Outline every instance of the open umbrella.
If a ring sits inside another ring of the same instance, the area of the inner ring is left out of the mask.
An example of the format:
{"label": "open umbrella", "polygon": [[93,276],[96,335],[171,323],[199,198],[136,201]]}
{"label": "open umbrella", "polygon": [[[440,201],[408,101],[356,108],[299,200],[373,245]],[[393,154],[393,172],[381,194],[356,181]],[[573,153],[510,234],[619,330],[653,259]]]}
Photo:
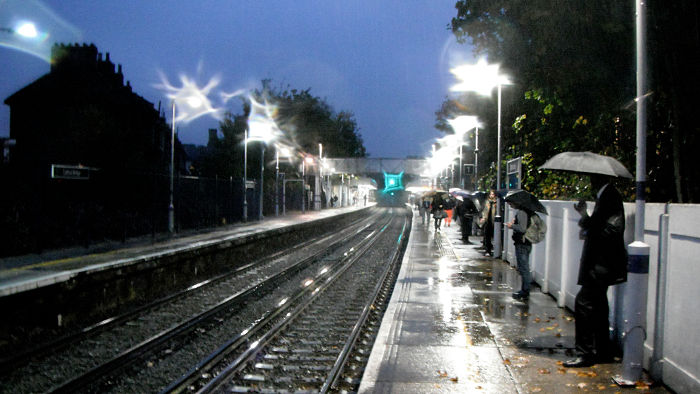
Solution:
{"label": "open umbrella", "polygon": [[471,197],[471,192],[458,188],[450,188],[449,190],[449,194],[455,197]]}
{"label": "open umbrella", "polygon": [[444,190],[431,190],[429,191],[428,191],[423,194],[425,197],[442,198],[447,199],[449,196],[449,192]]}
{"label": "open umbrella", "polygon": [[524,190],[518,190],[514,191],[509,191],[504,200],[507,202],[510,202],[523,208],[528,209],[532,211],[539,212],[547,214],[546,208],[542,204],[535,196],[528,192]]}
{"label": "open umbrella", "polygon": [[614,177],[633,178],[632,174],[618,161],[611,157],[590,152],[563,152],[552,157],[539,167],[540,169],[559,170],[582,173],[593,174],[599,174]]}

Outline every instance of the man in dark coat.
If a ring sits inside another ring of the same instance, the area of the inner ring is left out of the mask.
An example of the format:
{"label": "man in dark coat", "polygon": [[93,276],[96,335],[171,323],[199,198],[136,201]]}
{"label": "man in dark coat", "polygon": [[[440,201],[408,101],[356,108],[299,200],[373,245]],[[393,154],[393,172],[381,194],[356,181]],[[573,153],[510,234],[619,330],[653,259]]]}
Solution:
{"label": "man in dark coat", "polygon": [[465,244],[471,244],[469,237],[472,233],[473,221],[474,215],[478,212],[476,207],[473,201],[470,197],[464,197],[463,200],[458,203],[456,210],[458,216],[460,221],[461,239]]}
{"label": "man in dark coat", "polygon": [[578,284],[582,286],[575,299],[575,340],[578,357],[563,363],[567,367],[587,367],[602,361],[607,361],[612,358],[609,334],[609,309],[607,295],[608,286],[625,282],[627,275],[627,253],[624,241],[625,219],[622,198],[620,194],[610,182],[609,176],[591,175],[592,190],[598,190],[594,210],[590,217],[587,212],[585,201],[580,201],[574,207],[581,215],[579,226],[585,239],[580,264]]}

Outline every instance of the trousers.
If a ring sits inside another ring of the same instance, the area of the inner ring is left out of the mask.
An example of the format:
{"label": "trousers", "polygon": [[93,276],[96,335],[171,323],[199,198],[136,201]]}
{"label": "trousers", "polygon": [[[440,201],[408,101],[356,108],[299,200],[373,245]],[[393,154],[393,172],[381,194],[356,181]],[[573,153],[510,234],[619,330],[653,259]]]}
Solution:
{"label": "trousers", "polygon": [[575,298],[575,343],[576,349],[582,356],[595,356],[604,357],[610,355],[611,349],[609,327],[609,308],[607,294],[608,286],[582,286]]}
{"label": "trousers", "polygon": [[529,262],[529,259],[532,248],[532,244],[515,244],[515,251],[517,263],[517,268],[522,280],[521,291],[526,294],[529,294],[530,290],[530,285],[532,280]]}

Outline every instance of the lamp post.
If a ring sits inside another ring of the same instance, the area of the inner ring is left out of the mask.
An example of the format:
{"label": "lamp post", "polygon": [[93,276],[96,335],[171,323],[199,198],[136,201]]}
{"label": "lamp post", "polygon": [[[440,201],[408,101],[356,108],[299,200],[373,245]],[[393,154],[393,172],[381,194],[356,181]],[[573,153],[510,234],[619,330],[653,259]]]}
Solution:
{"label": "lamp post", "polygon": [[[646,319],[650,246],[644,242],[645,207],[646,199],[646,145],[647,117],[646,113],[647,83],[646,22],[647,16],[646,3],[641,0],[635,0],[636,79],[636,185],[634,241],[628,245],[628,274],[624,297],[624,308],[625,336],[623,346],[622,374],[612,378],[619,386],[634,386],[642,377],[644,358],[644,344],[646,337]],[[662,379],[664,363],[661,350],[662,346],[663,318],[659,318],[654,331],[654,351],[651,359],[650,372],[655,379]],[[661,277],[666,267],[661,267],[661,260],[658,269]],[[660,296],[657,295],[656,312],[658,316]],[[658,295],[660,287],[656,287]]]}
{"label": "lamp post", "polygon": [[319,161],[317,167],[317,176],[315,177],[314,204],[314,210],[321,211],[321,195],[320,190],[321,186],[320,177],[322,176],[321,167],[322,149],[322,145],[323,144],[319,143]]}
{"label": "lamp post", "polygon": [[261,144],[260,173],[260,182],[259,201],[259,205],[258,220],[263,220],[263,192],[264,176],[263,178],[264,170],[264,163],[265,143],[261,140]]}
{"label": "lamp post", "polygon": [[[461,82],[451,88],[452,91],[461,92],[471,91],[484,95],[490,96],[494,87],[497,87],[498,112],[497,127],[497,191],[501,186],[501,87],[505,84],[510,84],[509,79],[504,75],[499,74],[499,65],[490,65],[482,58],[474,65],[464,65],[456,67],[450,70]],[[502,231],[501,203],[497,197],[497,209],[494,226],[494,257],[497,258],[501,257],[502,247],[501,235]]]}
{"label": "lamp post", "polygon": [[464,188],[464,178],[462,161],[463,157],[462,148],[464,144],[464,135],[468,136],[468,132],[472,129],[476,128],[478,132],[479,121],[477,116],[470,115],[462,115],[453,119],[449,119],[448,122],[454,131],[460,145],[460,150],[459,154],[460,158],[460,181],[459,183],[461,188]]}
{"label": "lamp post", "polygon": [[248,131],[246,128],[244,131],[244,166],[243,189],[243,204],[242,221],[247,223],[247,215],[248,211],[247,204],[247,151],[248,135]]}
{"label": "lamp post", "polygon": [[251,110],[248,119],[248,126],[250,134],[250,138],[261,142],[260,171],[259,205],[258,214],[258,220],[263,220],[263,200],[264,178],[264,168],[265,162],[264,158],[265,148],[265,144],[277,137],[281,133],[274,120],[272,115],[274,112],[274,107],[267,103],[261,104],[251,97]]}
{"label": "lamp post", "polygon": [[279,148],[278,146],[275,150],[276,156],[276,164],[275,168],[276,172],[275,181],[275,189],[274,193],[275,199],[275,216],[279,216],[279,187],[278,183],[279,177]]}
{"label": "lamp post", "polygon": [[475,140],[474,161],[474,190],[476,191],[478,188],[478,153],[479,155],[478,142],[479,130],[478,125],[475,129]]}
{"label": "lamp post", "polygon": [[173,99],[172,106],[171,138],[170,171],[169,194],[168,219],[168,231],[171,236],[174,232],[174,166],[175,168],[174,159],[174,153],[175,149],[174,146],[175,142],[176,124],[176,116],[175,102]]}

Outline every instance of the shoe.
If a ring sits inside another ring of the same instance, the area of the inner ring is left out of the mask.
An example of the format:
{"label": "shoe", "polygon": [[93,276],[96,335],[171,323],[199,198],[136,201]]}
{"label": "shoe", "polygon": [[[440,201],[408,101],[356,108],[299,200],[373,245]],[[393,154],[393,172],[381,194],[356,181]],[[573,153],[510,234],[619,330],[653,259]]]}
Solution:
{"label": "shoe", "polygon": [[589,367],[595,364],[595,362],[592,356],[581,356],[576,358],[565,361],[562,365],[568,368],[578,368]]}
{"label": "shoe", "polygon": [[529,298],[529,294],[521,291],[516,292],[512,293],[512,298],[516,300],[527,301]]}

